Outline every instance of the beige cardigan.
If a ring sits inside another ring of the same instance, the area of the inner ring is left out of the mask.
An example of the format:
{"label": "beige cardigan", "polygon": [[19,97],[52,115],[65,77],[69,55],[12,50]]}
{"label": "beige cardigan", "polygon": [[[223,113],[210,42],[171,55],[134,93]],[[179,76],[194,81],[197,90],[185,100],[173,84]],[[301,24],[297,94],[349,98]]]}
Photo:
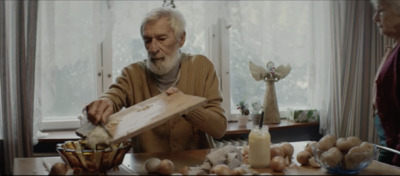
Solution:
{"label": "beige cardigan", "polygon": [[[180,77],[176,87],[185,94],[199,96],[207,98],[208,102],[200,108],[192,111],[185,117],[176,117],[164,124],[141,134],[133,138],[134,146],[134,152],[150,152],[177,151],[204,148],[210,148],[209,138],[207,134],[215,138],[221,138],[225,133],[227,126],[227,122],[222,106],[221,108],[222,96],[219,87],[219,82],[213,65],[205,56],[199,55],[189,55],[182,52],[182,57],[180,69]],[[151,73],[146,66],[146,60],[129,65],[124,68],[120,77],[117,78],[116,83],[110,86],[109,90],[104,93],[101,97],[110,99],[114,104],[114,112],[118,111],[123,107],[129,107],[161,93],[157,88],[155,80]]]}

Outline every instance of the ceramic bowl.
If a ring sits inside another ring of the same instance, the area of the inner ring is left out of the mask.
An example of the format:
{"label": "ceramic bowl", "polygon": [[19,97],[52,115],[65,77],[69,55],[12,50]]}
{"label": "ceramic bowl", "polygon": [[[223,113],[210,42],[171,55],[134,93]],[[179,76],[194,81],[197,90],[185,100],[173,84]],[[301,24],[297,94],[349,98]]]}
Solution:
{"label": "ceramic bowl", "polygon": [[91,149],[87,144],[86,140],[80,140],[78,141],[67,141],[61,144],[57,144],[56,150],[60,154],[63,159],[72,169],[77,170],[77,169],[90,172],[106,172],[111,169],[117,169],[122,162],[126,153],[127,153],[132,146],[130,142],[123,142],[119,144],[115,144],[111,146],[105,146],[97,145],[95,150]]}

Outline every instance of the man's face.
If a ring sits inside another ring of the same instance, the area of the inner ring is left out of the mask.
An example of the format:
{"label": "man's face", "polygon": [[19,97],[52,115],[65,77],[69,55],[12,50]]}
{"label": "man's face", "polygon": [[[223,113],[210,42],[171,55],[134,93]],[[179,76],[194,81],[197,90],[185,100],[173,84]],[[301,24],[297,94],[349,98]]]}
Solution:
{"label": "man's face", "polygon": [[179,49],[183,44],[183,40],[179,41],[177,40],[168,20],[164,18],[159,19],[159,20],[149,23],[144,26],[143,33],[143,38],[146,50],[148,51],[148,60],[147,64],[152,72],[158,75],[163,75],[167,73],[178,63],[179,59]]}
{"label": "man's face", "polygon": [[400,15],[396,14],[393,9],[389,4],[385,2],[380,2],[382,3],[379,3],[374,16],[373,19],[376,23],[381,33],[382,34],[395,39],[399,39],[400,35]]}

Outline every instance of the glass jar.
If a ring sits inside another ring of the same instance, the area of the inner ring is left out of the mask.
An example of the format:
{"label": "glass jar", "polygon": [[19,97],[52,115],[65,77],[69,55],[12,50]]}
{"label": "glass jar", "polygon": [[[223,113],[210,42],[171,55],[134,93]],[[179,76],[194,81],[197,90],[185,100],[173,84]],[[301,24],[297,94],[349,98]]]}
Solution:
{"label": "glass jar", "polygon": [[271,144],[270,135],[269,131],[268,126],[264,126],[261,128],[258,126],[254,126],[251,131],[249,135],[249,159],[250,167],[255,168],[265,168],[269,166],[270,162],[270,146]]}

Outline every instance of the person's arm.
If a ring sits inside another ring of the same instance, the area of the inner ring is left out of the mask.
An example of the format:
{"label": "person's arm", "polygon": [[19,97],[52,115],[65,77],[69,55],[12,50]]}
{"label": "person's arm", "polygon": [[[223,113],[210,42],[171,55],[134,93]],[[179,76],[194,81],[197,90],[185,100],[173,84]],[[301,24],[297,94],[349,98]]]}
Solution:
{"label": "person's arm", "polygon": [[99,123],[106,124],[108,116],[109,116],[114,112],[113,110],[113,106],[112,102],[108,99],[102,98],[99,99],[94,101],[85,107],[85,111],[87,112],[87,117],[88,121],[95,125],[98,125]]}
{"label": "person's arm", "polygon": [[129,97],[133,97],[134,92],[132,82],[134,70],[132,70],[133,68],[128,66],[124,68],[121,72],[121,76],[117,77],[116,82],[110,86],[108,90],[101,95],[100,98],[108,99],[111,100],[111,101],[113,105],[114,113],[120,111],[122,107],[129,107],[134,102],[128,102],[130,101]]}
{"label": "person's arm", "polygon": [[219,138],[223,137],[227,128],[227,120],[224,114],[224,110],[221,105],[222,101],[222,97],[221,93],[219,89],[219,83],[218,78],[214,69],[211,62],[207,72],[207,78],[205,82],[204,95],[208,101],[205,105],[190,112],[185,116],[186,120],[192,124],[196,127],[215,138]]}
{"label": "person's arm", "polygon": [[86,106],[87,114],[87,118],[92,124],[98,125],[99,123],[106,124],[109,116],[114,113],[119,111],[123,107],[128,106],[127,97],[130,94],[132,94],[132,89],[131,82],[129,76],[129,68],[127,67],[122,70],[122,74],[117,79],[116,83],[112,84],[108,90],[101,95],[99,99],[92,102]]}
{"label": "person's arm", "polygon": [[[137,85],[134,89],[134,82],[141,82],[145,81],[145,73],[141,66],[138,63],[137,65],[133,64],[133,65],[128,66],[123,69],[121,75],[117,78],[116,83],[112,84],[109,89],[100,96],[99,100],[94,101],[87,106],[88,116],[88,120],[94,124],[98,124],[100,122],[104,124],[107,123],[108,117],[112,114],[119,111],[124,107],[129,107],[135,104],[134,96],[134,91],[138,92],[139,94],[143,94],[143,89],[140,89]],[[179,91],[177,88],[171,88],[164,92],[168,95],[175,93]]]}
{"label": "person's arm", "polygon": [[211,107],[204,107],[198,108],[192,111],[185,116],[186,120],[188,121],[201,130],[215,138],[219,138],[223,137],[227,128],[227,121],[224,115],[220,113],[220,109],[218,108],[213,107],[212,103],[208,103],[207,105],[212,105]]}

